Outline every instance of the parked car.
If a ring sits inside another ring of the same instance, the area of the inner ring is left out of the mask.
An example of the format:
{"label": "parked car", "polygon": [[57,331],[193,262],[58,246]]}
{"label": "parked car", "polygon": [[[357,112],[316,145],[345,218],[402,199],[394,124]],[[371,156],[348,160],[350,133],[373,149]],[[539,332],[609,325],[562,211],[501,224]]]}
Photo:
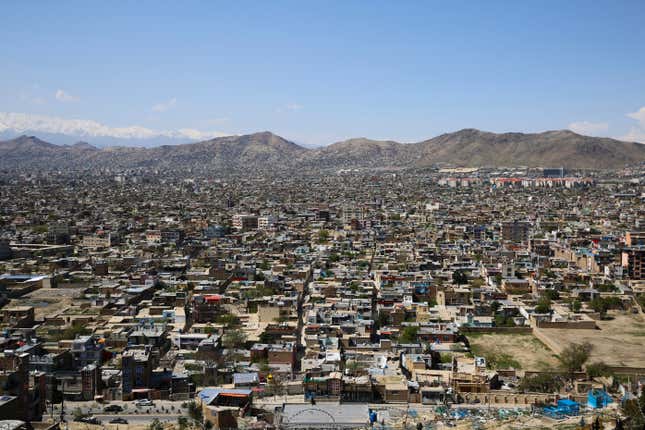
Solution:
{"label": "parked car", "polygon": [[136,401],[135,400],[135,405],[138,406],[153,406],[154,404],[151,400],[147,399],[140,399]]}
{"label": "parked car", "polygon": [[100,425],[101,423],[101,421],[95,417],[94,416],[91,416],[87,417],[81,417],[74,420],[74,421],[89,424]]}
{"label": "parked car", "polygon": [[123,410],[123,408],[119,405],[109,405],[104,408],[104,412],[111,412],[115,413],[122,412]]}
{"label": "parked car", "polygon": [[118,417],[120,418],[116,418],[109,421],[109,423],[114,424],[128,424],[128,422],[126,419],[122,418]]}

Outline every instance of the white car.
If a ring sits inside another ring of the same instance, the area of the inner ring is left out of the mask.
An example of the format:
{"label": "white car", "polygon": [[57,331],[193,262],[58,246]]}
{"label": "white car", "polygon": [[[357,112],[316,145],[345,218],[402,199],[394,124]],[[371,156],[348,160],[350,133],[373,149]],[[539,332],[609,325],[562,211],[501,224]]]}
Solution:
{"label": "white car", "polygon": [[135,401],[135,405],[138,406],[153,406],[153,402],[151,400],[147,399],[142,399]]}

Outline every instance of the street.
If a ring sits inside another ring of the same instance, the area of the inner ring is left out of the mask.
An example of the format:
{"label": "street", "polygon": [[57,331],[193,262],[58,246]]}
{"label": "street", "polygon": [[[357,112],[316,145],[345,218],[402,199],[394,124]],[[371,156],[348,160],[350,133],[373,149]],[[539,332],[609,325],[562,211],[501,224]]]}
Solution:
{"label": "street", "polygon": [[[66,420],[70,421],[74,419],[74,414],[80,411],[81,414],[93,416],[98,419],[104,424],[108,424],[110,420],[117,418],[122,418],[128,421],[129,424],[147,424],[151,422],[156,418],[163,422],[176,422],[179,416],[186,413],[186,410],[182,408],[182,401],[157,400],[153,402],[153,406],[136,406],[134,402],[117,400],[100,404],[94,401],[77,402],[65,401],[65,416]],[[105,408],[113,405],[118,405],[124,409],[120,412],[106,412]],[[60,403],[53,406],[53,416],[56,418],[60,416]],[[49,404],[45,415],[50,417],[52,413],[52,408]]]}

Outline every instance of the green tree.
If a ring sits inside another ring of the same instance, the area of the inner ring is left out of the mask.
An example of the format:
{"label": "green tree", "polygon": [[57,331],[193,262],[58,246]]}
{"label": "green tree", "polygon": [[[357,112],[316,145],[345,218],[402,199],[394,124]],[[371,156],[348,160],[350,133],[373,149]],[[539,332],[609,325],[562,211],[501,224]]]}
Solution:
{"label": "green tree", "polygon": [[264,344],[272,343],[273,341],[273,336],[265,331],[260,334],[259,339],[260,343],[266,343]]}
{"label": "green tree", "polygon": [[162,430],[164,429],[163,425],[158,418],[154,418],[150,425],[148,426],[148,430]]}
{"label": "green tree", "polygon": [[604,362],[601,361],[588,364],[585,369],[587,373],[587,375],[591,378],[603,376],[611,376],[612,372],[609,366]]}
{"label": "green tree", "polygon": [[579,312],[582,306],[580,301],[576,299],[576,300],[573,301],[571,305],[571,310],[574,312]]}
{"label": "green tree", "polygon": [[463,285],[468,283],[468,277],[466,273],[461,270],[457,270],[453,272],[452,277],[453,283],[457,284],[458,285]]}
{"label": "green tree", "polygon": [[501,274],[496,274],[495,277],[495,282],[497,286],[501,286],[502,280],[503,278]]}
{"label": "green tree", "polygon": [[471,281],[470,280],[470,285],[474,288],[481,288],[484,284],[485,283],[483,279],[481,278],[476,278]]}
{"label": "green tree", "polygon": [[245,343],[247,339],[247,335],[243,331],[239,329],[233,329],[227,331],[222,338],[222,344],[225,348],[230,349],[239,348],[243,348]]}
{"label": "green tree", "polygon": [[399,342],[404,343],[417,343],[418,341],[417,336],[419,329],[418,327],[414,326],[406,326],[401,333],[401,334],[399,338]]}
{"label": "green tree", "polygon": [[559,391],[564,384],[559,375],[542,373],[532,376],[526,377],[521,380],[518,388],[524,392],[534,392],[551,393]]}
{"label": "green tree", "polygon": [[269,361],[265,359],[260,361],[257,363],[260,371],[265,373],[270,371],[270,367],[268,362]]}
{"label": "green tree", "polygon": [[607,312],[609,309],[609,303],[606,301],[601,297],[595,297],[589,304],[589,305],[594,311],[599,313],[601,318],[605,317]]}
{"label": "green tree", "polygon": [[363,363],[360,362],[355,360],[348,360],[346,363],[345,367],[349,372],[352,375],[356,375],[359,371],[363,369],[364,367]]}
{"label": "green tree", "polygon": [[189,427],[189,423],[188,419],[184,416],[179,416],[177,420],[177,423],[180,430],[185,430]]}
{"label": "green tree", "polygon": [[279,396],[284,394],[285,390],[285,386],[282,380],[278,377],[273,376],[269,381],[268,386],[269,389],[271,393],[275,396]]}
{"label": "green tree", "polygon": [[239,325],[240,321],[238,317],[234,315],[229,313],[224,313],[226,314],[219,315],[216,320],[217,323],[223,325],[228,328],[234,327]]}
{"label": "green tree", "polygon": [[549,313],[551,310],[551,300],[547,297],[546,296],[542,296],[538,301],[536,306],[535,308],[535,312],[540,314]]}
{"label": "green tree", "polygon": [[560,296],[559,292],[557,290],[553,289],[546,289],[544,292],[544,296],[545,296],[551,300],[551,301],[555,300],[559,300]]}
{"label": "green tree", "polygon": [[623,404],[621,410],[627,421],[625,429],[641,429],[645,428],[645,390],[638,399],[634,399],[626,400]]}
{"label": "green tree", "polygon": [[516,325],[514,319],[503,314],[499,314],[494,316],[494,322],[496,327],[515,327]]}
{"label": "green tree", "polygon": [[390,317],[388,312],[381,310],[380,312],[379,310],[377,322],[379,328],[386,326],[389,324]]}
{"label": "green tree", "polygon": [[579,371],[589,358],[593,347],[589,342],[587,342],[580,344],[572,343],[566,346],[559,355],[558,359],[564,371],[569,375],[570,379],[573,379],[574,372]]}
{"label": "green tree", "polygon": [[497,301],[493,301],[490,306],[491,307],[491,311],[493,315],[497,313],[497,312],[502,306],[502,304]]}
{"label": "green tree", "polygon": [[622,302],[619,297],[612,296],[610,297],[597,297],[592,300],[589,305],[594,311],[600,314],[601,318],[605,318],[608,310],[622,307]]}
{"label": "green tree", "polygon": [[188,412],[189,417],[195,422],[200,424],[201,426],[203,419],[203,415],[201,407],[194,401],[190,401],[187,406]]}
{"label": "green tree", "polygon": [[330,235],[328,230],[322,229],[321,229],[318,234],[318,242],[321,243],[325,243],[329,241],[329,239]]}

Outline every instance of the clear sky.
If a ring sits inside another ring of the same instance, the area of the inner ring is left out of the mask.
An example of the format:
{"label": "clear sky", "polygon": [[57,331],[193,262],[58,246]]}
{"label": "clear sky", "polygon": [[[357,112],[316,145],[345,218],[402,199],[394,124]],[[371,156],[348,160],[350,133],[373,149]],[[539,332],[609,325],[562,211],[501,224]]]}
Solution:
{"label": "clear sky", "polygon": [[0,112],[45,116],[61,119],[90,119],[110,127],[140,126],[156,130],[188,129],[236,134],[269,130],[300,143],[317,145],[357,136],[413,142],[445,132],[471,127],[492,131],[536,131],[569,128],[589,134],[645,140],[645,1],[419,1],[224,1],[35,1],[3,0],[0,26]]}

